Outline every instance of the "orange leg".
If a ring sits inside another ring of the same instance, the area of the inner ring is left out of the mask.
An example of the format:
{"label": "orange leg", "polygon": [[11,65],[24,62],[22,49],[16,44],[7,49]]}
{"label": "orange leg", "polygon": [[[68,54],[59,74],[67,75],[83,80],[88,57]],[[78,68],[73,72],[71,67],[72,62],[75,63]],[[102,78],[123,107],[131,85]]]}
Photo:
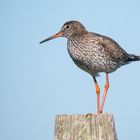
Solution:
{"label": "orange leg", "polygon": [[98,85],[97,81],[95,77],[93,77],[96,89],[97,99],[97,112],[99,115],[100,111],[100,89]]}
{"label": "orange leg", "polygon": [[100,113],[102,113],[104,105],[106,98],[107,93],[109,88],[109,80],[108,73],[106,73],[106,83],[104,87],[104,92],[102,100],[101,108]]}

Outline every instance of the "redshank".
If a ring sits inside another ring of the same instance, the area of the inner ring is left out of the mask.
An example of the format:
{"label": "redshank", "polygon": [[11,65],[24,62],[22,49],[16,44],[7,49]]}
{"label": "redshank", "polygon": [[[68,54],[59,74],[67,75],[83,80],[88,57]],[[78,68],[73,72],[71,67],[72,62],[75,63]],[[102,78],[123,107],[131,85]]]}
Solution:
{"label": "redshank", "polygon": [[[64,24],[61,29],[58,33],[40,42],[40,44],[55,38],[61,37],[65,37],[68,39],[67,44],[68,53],[76,65],[83,70],[89,73],[93,78],[95,84],[97,97],[97,113],[102,113],[106,97],[109,87],[109,80],[108,73],[114,72],[116,70],[120,67],[133,61],[137,61],[140,60],[140,56],[139,56],[132,54],[128,54],[125,50],[121,48],[119,44],[111,38],[106,36],[91,32],[87,31],[85,27],[78,21],[69,21],[65,23]],[[101,104],[100,103],[100,89],[97,82],[96,77],[100,72],[104,72],[106,75],[106,83],[105,83],[103,96]]]}

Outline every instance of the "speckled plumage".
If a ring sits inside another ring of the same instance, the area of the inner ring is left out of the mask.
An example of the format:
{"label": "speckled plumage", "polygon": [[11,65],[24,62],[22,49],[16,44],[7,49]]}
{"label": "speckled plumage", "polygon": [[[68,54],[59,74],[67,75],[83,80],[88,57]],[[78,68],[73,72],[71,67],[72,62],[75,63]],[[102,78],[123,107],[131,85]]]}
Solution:
{"label": "speckled plumage", "polygon": [[[100,36],[96,34],[87,32],[87,33],[84,34],[80,36],[74,37],[68,39],[68,51],[71,57],[77,66],[86,71],[92,75],[97,75],[97,73],[102,72],[109,72],[107,73],[114,71],[128,59],[128,56],[126,52],[121,49],[115,48],[115,46],[116,44],[110,40],[110,39],[103,36]],[[113,55],[113,53],[110,53],[114,50],[116,49],[116,52],[115,50]],[[117,55],[118,52],[120,56]],[[84,41],[83,39],[84,37]],[[121,52],[121,56],[120,54]]]}

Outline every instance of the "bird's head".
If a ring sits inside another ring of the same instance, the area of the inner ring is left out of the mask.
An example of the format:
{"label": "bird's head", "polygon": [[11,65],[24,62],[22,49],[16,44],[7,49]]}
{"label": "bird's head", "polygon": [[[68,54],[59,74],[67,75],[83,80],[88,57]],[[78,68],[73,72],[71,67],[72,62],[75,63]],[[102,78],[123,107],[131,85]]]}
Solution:
{"label": "bird's head", "polygon": [[65,23],[64,24],[60,30],[59,32],[52,36],[51,36],[44,40],[40,42],[40,44],[53,39],[56,38],[60,37],[64,37],[69,38],[75,35],[79,35],[83,33],[84,32],[86,32],[86,30],[84,26],[78,21],[69,21]]}

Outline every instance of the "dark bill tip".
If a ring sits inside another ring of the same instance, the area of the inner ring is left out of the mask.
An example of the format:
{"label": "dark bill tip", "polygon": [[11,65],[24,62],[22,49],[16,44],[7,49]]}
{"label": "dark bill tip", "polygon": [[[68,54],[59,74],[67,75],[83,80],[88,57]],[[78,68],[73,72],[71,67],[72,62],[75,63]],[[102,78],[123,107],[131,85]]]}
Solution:
{"label": "dark bill tip", "polygon": [[50,40],[60,37],[61,37],[65,34],[62,32],[58,32],[58,33],[54,35],[49,37],[46,39],[45,39],[38,44],[41,44]]}
{"label": "dark bill tip", "polygon": [[42,40],[44,41],[39,42],[39,44],[41,44],[50,40],[54,38],[49,37],[49,38]]}

